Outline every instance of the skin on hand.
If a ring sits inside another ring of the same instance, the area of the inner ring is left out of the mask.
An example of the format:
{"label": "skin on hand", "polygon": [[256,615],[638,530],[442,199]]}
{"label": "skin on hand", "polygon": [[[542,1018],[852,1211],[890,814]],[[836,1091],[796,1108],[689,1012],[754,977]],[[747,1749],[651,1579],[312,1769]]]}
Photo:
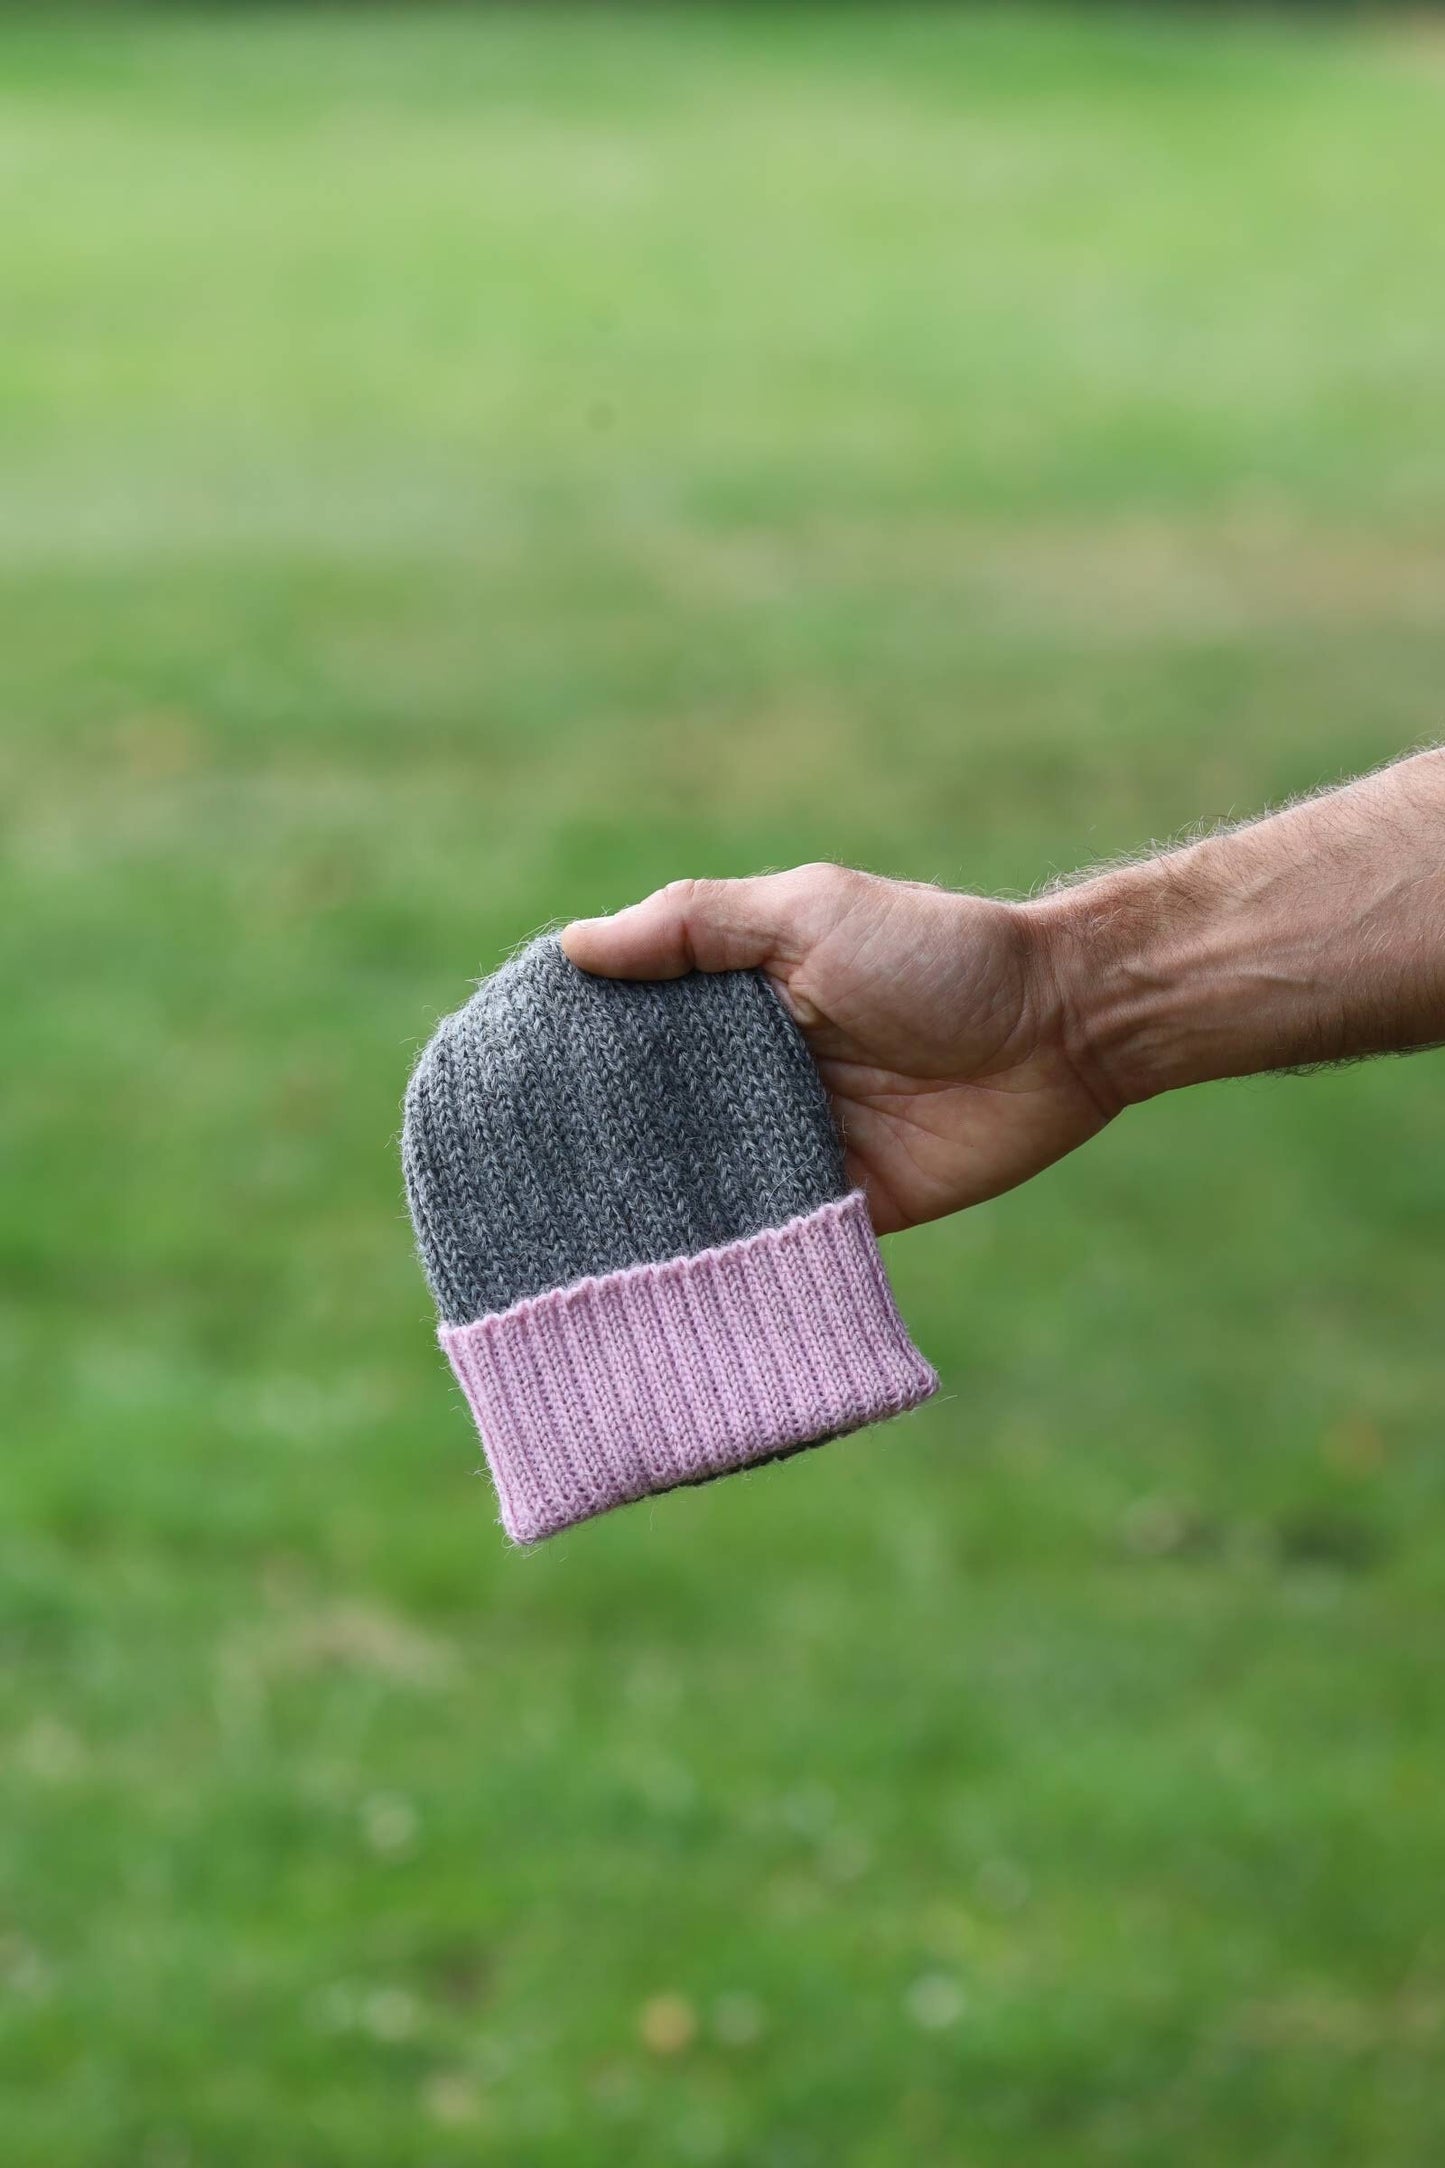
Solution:
{"label": "skin on hand", "polygon": [[878,1231],[891,1232],[984,1200],[1028,1178],[1095,1134],[1121,1107],[1186,1084],[1445,1043],[1445,750],[1430,749],[1261,819],[1020,905],[818,865],[749,880],[678,882],[611,918],[575,922],[562,936],[565,952],[585,971],[631,978],[758,966],[770,976],[809,1039],[840,1118],[852,1179],[865,1189]]}
{"label": "skin on hand", "polygon": [[878,1232],[894,1232],[982,1201],[1026,1179],[1097,1133],[1117,1109],[1097,1077],[1081,1074],[1066,1046],[1067,1009],[1029,908],[819,864],[750,879],[676,882],[612,917],[573,922],[561,935],[564,951],[580,968],[600,975],[651,979],[756,966],[768,975],[807,1037],[833,1101],[844,1139],[850,1179],[865,1190]]}

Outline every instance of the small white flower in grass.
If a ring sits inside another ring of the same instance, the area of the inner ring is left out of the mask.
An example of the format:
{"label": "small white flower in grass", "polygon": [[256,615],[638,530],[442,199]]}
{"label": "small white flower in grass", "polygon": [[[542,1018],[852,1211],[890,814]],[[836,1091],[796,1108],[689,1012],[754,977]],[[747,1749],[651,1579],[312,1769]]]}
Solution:
{"label": "small white flower in grass", "polygon": [[17,1743],[16,1759],[26,1773],[46,1783],[59,1784],[75,1778],[82,1770],[86,1757],[84,1745],[76,1733],[60,1720],[49,1716],[40,1716],[34,1719]]}
{"label": "small white flower in grass", "polygon": [[957,2023],[964,2013],[966,2001],[962,1988],[951,1975],[936,1972],[923,1975],[912,1983],[905,1997],[905,2010],[911,2021],[922,2030],[936,2032],[947,2030]]}
{"label": "small white flower in grass", "polygon": [[757,1998],[745,1992],[734,1992],[719,1996],[712,2009],[712,2028],[717,2041],[725,2047],[739,2049],[751,2046],[761,2037],[765,2023],[765,2013]]}
{"label": "small white flower in grass", "polygon": [[643,2045],[652,2054],[665,2057],[680,2054],[693,2044],[697,2033],[697,2017],[691,2003],[678,1994],[662,1994],[652,1998],[644,2005],[639,2018],[639,2034]]}
{"label": "small white flower in grass", "polygon": [[442,2127],[456,2128],[478,2122],[482,2111],[482,2097],[478,2085],[469,2073],[459,2070],[440,2070],[429,2075],[422,2086],[422,2105],[429,2118]]}
{"label": "small white flower in grass", "polygon": [[366,1997],[362,2012],[365,2028],[375,2039],[387,2044],[396,2044],[412,2037],[417,2029],[419,2013],[415,1998],[405,1990],[397,1988],[382,1988],[374,1991]]}
{"label": "small white flower in grass", "polygon": [[402,1795],[391,1793],[376,1793],[367,1798],[360,1809],[361,1830],[370,1849],[380,1857],[401,1858],[415,1848],[418,1819],[413,1805]]}

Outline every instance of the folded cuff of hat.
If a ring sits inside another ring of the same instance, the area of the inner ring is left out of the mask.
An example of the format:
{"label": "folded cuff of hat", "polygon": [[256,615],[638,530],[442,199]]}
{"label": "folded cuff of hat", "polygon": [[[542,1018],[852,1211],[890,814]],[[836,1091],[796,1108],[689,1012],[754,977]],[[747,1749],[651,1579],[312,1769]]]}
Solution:
{"label": "folded cuff of hat", "polygon": [[861,1191],[784,1224],[691,1256],[619,1270],[518,1302],[508,1310],[438,1333],[481,1431],[507,1534],[520,1543],[534,1542],[629,1501],[776,1458],[915,1406],[937,1390],[937,1376],[911,1342],[893,1301]]}

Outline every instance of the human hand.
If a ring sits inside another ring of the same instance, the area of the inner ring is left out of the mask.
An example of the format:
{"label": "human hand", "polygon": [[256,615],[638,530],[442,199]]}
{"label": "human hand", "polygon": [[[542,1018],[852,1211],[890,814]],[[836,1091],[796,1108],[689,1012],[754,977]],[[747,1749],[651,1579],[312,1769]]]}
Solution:
{"label": "human hand", "polygon": [[561,935],[564,951],[579,968],[603,976],[666,979],[691,971],[762,968],[807,1037],[833,1101],[845,1143],[850,1178],[865,1190],[877,1232],[890,1233],[982,1201],[1026,1179],[1098,1132],[1116,1109],[1075,1066],[1066,1046],[1066,1012],[1042,929],[1029,908],[819,864],[750,879],[676,882],[612,917],[573,922]]}

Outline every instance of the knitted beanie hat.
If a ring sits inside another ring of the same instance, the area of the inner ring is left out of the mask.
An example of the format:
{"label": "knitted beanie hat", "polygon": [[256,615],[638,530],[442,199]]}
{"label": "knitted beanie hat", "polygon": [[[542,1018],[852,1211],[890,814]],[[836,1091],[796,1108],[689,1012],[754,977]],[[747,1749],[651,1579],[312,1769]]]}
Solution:
{"label": "knitted beanie hat", "polygon": [[895,1311],[861,1192],[848,1193],[839,1138],[811,1054],[761,973],[694,974],[671,982],[616,982],[583,974],[549,935],[524,948],[439,1027],[412,1074],[402,1135],[406,1187],[423,1265],[442,1318],[440,1336],[482,1436],[508,1534],[529,1543],[625,1502],[784,1455],[920,1403],[938,1385]]}

